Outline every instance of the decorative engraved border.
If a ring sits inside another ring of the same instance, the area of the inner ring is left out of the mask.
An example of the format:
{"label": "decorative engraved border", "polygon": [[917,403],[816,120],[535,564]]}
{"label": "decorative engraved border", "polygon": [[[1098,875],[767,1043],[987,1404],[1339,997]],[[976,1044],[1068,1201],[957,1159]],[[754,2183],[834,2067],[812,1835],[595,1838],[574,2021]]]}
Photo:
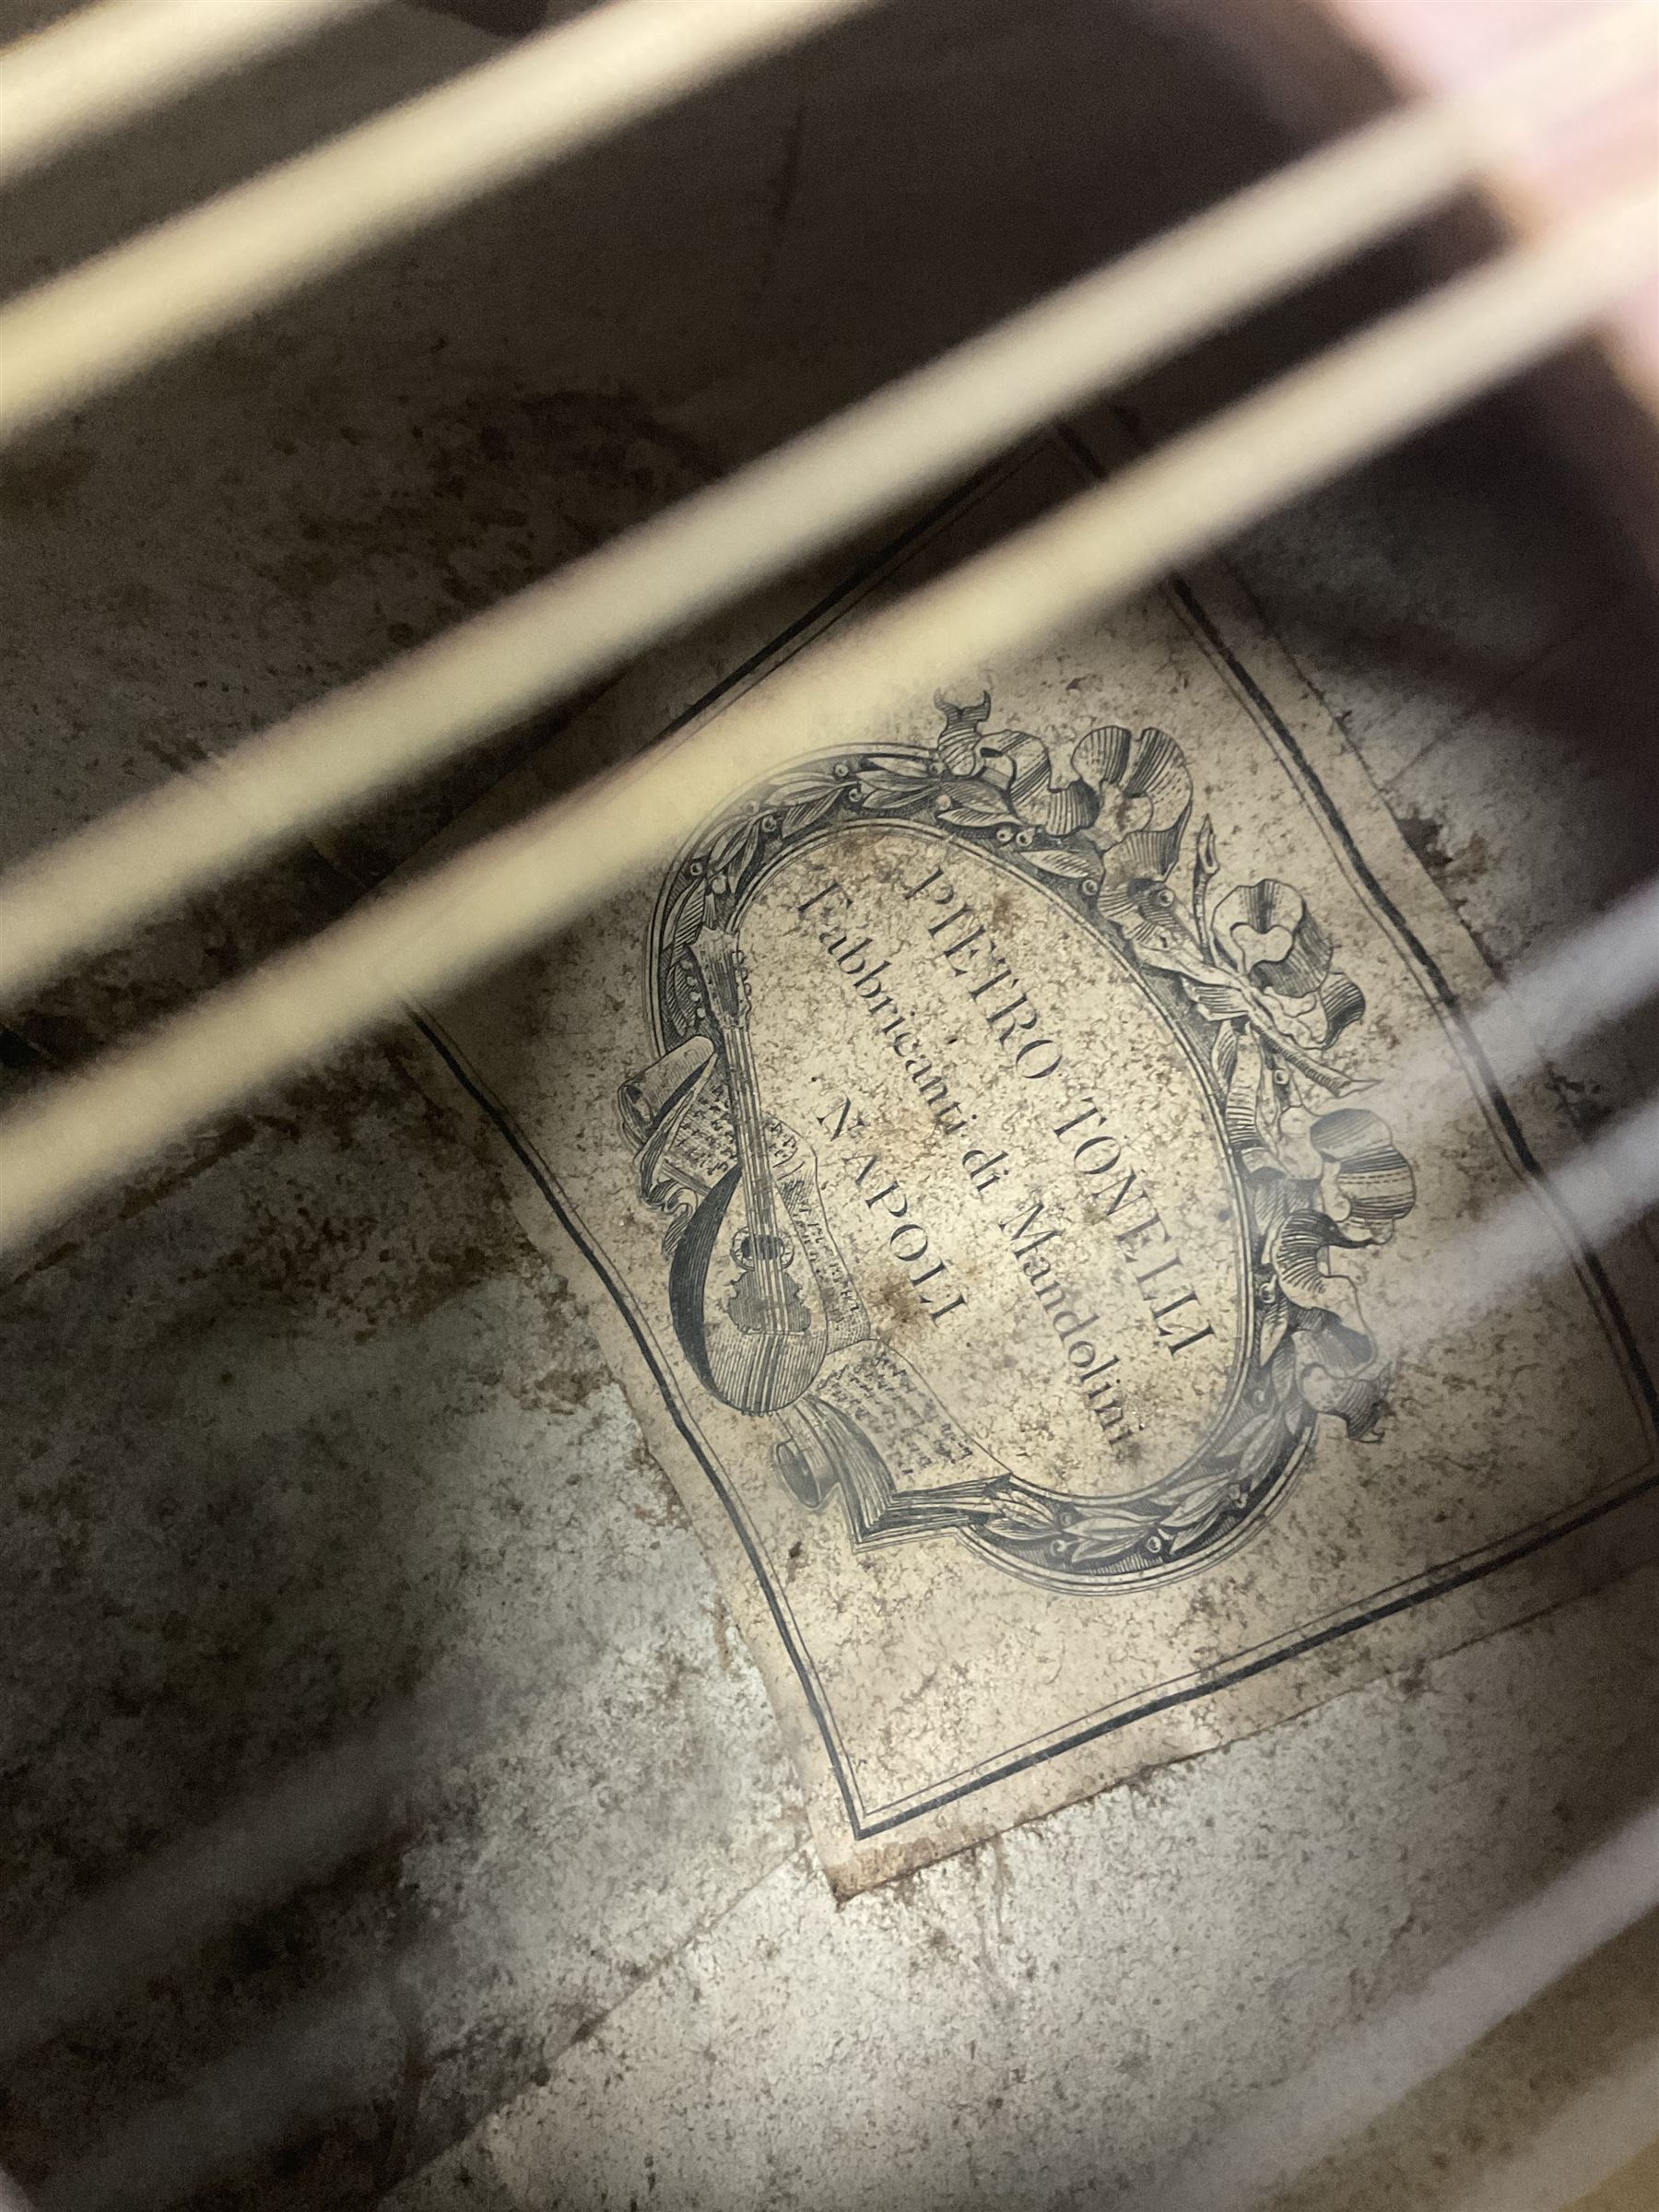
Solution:
{"label": "decorative engraved border", "polygon": [[1053,1587],[1099,1592],[1170,1580],[1237,1546],[1285,1491],[1324,1416],[1361,1441],[1379,1433],[1392,1370],[1369,1331],[1354,1282],[1331,1265],[1331,1253],[1383,1246],[1415,1200],[1414,1176],[1380,1117],[1355,1100],[1369,1084],[1329,1053],[1365,1015],[1363,994],[1334,962],[1332,944],[1298,888],[1276,877],[1228,883],[1208,818],[1194,828],[1192,782],[1181,746],[1162,730],[1099,725],[1062,749],[1026,731],[991,730],[990,694],[970,704],[936,699],[943,725],[931,745],[819,758],[771,779],[706,825],[665,879],[649,933],[653,1008],[665,1051],[707,1030],[708,1015],[688,980],[687,948],[711,921],[734,930],[765,878],[785,858],[836,829],[923,823],[1030,880],[1075,912],[1128,971],[1180,1040],[1209,1095],[1247,1218],[1249,1245],[1244,1377],[1200,1449],[1137,1491],[1106,1500],[1060,1495],[1010,1474],[959,1522],[956,1533],[999,1565]]}

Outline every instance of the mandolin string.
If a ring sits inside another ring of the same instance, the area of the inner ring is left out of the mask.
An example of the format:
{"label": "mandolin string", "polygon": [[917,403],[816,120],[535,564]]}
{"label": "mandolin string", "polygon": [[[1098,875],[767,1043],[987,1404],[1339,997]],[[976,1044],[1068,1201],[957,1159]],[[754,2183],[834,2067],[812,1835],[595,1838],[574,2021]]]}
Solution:
{"label": "mandolin string", "polygon": [[96,0],[96,4],[0,51],[0,184],[10,182],[60,157],[83,141],[138,117],[246,62],[278,50],[373,6],[383,0]]}
{"label": "mandolin string", "polygon": [[[1575,2094],[1564,2108],[1544,2119],[1520,2151],[1506,2155],[1445,2212],[1651,2212],[1659,2196],[1653,2161],[1659,2157],[1659,2140],[1653,2133],[1659,2108],[1659,2034],[1630,2051]],[[1636,2166],[1645,2157],[1644,2180]]]}
{"label": "mandolin string", "polygon": [[415,1001],[439,994],[573,920],[675,849],[700,818],[783,762],[777,732],[794,720],[811,732],[827,686],[843,720],[891,711],[895,670],[946,664],[966,635],[985,657],[1027,645],[1145,585],[1253,520],[1558,347],[1625,290],[1653,257],[1655,203],[1646,194],[1502,254],[1287,375],[932,584],[814,649],[715,719],[470,849],[406,889],[366,901],[343,920],[103,1059],[74,1080],[48,1084],[1,1122],[0,1248],[16,1247],[88,1193],[240,1099]]}
{"label": "mandolin string", "polygon": [[[1335,2037],[1319,2060],[1252,2100],[1251,2107],[1124,2209],[1128,2212],[1251,2212],[1434,2077],[1592,1954],[1621,1936],[1659,1904],[1659,1805],[1650,1805],[1537,1894],[1497,1921],[1413,1992]],[[1618,2127],[1610,2160],[1595,2167],[1594,2146],[1580,2187],[1591,2186],[1628,2152],[1632,2115],[1620,2101],[1608,2115]],[[1640,2090],[1653,2077],[1645,2074],[1629,2085],[1617,2077],[1609,2087]],[[1525,2201],[1516,2193],[1503,2212],[1520,2212]],[[1512,2171],[1517,2181],[1530,2170],[1524,2157]],[[1659,2114],[1649,2105],[1647,2141]]]}
{"label": "mandolin string", "polygon": [[203,888],[612,669],[632,653],[974,465],[1024,433],[1413,219],[1466,182],[1486,156],[1654,68],[1651,11],[1644,5],[1617,9],[1535,50],[1457,100],[1411,108],[1303,160],[876,394],[752,465],[361,681],[302,710],[198,773],[182,776],[16,867],[0,884],[0,1002],[83,954],[104,947],[164,904]]}
{"label": "mandolin string", "polygon": [[[1604,914],[1506,973],[1500,989],[1495,986],[1486,1002],[1467,1009],[1465,1020],[1499,1087],[1516,1083],[1550,1059],[1631,1012],[1659,990],[1659,879],[1652,879],[1629,893]],[[1395,1056],[1387,1077],[1401,1131],[1433,1128],[1438,1118],[1432,1104],[1438,1054],[1426,1049]]]}
{"label": "mandolin string", "polygon": [[[877,2],[873,0],[607,0],[599,6],[298,157],[53,278],[0,309],[0,443],[36,426],[312,280],[659,110],[742,65],[783,49]],[[241,0],[200,0],[212,7]]]}

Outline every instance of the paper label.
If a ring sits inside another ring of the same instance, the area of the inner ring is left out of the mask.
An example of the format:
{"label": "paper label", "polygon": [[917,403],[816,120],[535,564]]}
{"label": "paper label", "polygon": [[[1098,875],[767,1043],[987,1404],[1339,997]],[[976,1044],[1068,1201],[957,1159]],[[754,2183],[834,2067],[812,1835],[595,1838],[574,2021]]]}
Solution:
{"label": "paper label", "polygon": [[[891,717],[802,754],[780,726],[777,772],[709,821],[666,870],[535,962],[442,1016],[442,1048],[519,1149],[526,1219],[581,1262],[594,1321],[714,1557],[800,1762],[824,1859],[841,1888],[861,1888],[1155,1762],[1206,1747],[1578,1590],[1638,1557],[1653,1536],[1653,1394],[1638,1344],[1652,1284],[1627,1257],[1615,1281],[1549,1208],[1516,1104],[1485,1075],[1461,1011],[1488,979],[1327,723],[1265,641],[1228,642],[1235,619],[1179,585],[1113,613],[1017,665],[902,670]],[[1435,1337],[1430,1259],[1454,1228],[1515,1190],[1536,1192],[1562,1264],[1445,1341]],[[1045,441],[744,677],[749,689],[855,606],[1066,486],[1073,449]],[[1429,1055],[1445,1108],[1426,1146],[1406,1147],[1390,1122],[1391,1069]]]}

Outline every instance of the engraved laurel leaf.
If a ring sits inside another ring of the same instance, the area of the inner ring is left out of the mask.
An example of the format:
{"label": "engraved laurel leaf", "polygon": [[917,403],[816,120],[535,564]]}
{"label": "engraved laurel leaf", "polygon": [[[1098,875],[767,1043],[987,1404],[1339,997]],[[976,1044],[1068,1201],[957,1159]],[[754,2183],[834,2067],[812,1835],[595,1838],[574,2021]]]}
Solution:
{"label": "engraved laurel leaf", "polygon": [[706,883],[700,876],[689,882],[671,910],[664,932],[668,958],[676,958],[699,932],[707,902]]}
{"label": "engraved laurel leaf", "polygon": [[936,781],[938,772],[936,762],[931,755],[877,752],[865,756],[866,766],[900,780],[924,784]]}
{"label": "engraved laurel leaf", "polygon": [[998,794],[981,786],[958,782],[946,786],[935,809],[940,819],[962,827],[994,827],[1016,823],[1018,818]]}
{"label": "engraved laurel leaf", "polygon": [[927,781],[912,775],[897,774],[878,766],[867,766],[859,779],[862,789],[861,803],[866,808],[877,806],[895,809],[913,806],[926,797],[931,787]]}
{"label": "engraved laurel leaf", "polygon": [[829,768],[812,768],[782,776],[769,789],[768,797],[773,807],[784,807],[827,796],[832,798],[841,787],[841,781]]}
{"label": "engraved laurel leaf", "polygon": [[1240,1479],[1252,1488],[1270,1468],[1283,1441],[1283,1422],[1277,1410],[1258,1417],[1245,1427],[1233,1441],[1233,1448],[1229,1456],[1235,1460]]}
{"label": "engraved laurel leaf", "polygon": [[1012,1537],[1025,1537],[1055,1528],[1056,1512],[1053,1501],[1047,1494],[1021,1485],[1006,1472],[989,1480],[984,1492],[994,1508],[982,1525],[987,1530]]}
{"label": "engraved laurel leaf", "polygon": [[833,789],[826,794],[804,800],[787,807],[782,818],[782,831],[786,838],[796,836],[820,820],[835,807],[840,794],[839,789]]}
{"label": "engraved laurel leaf", "polygon": [[752,815],[742,815],[726,827],[712,842],[708,854],[708,867],[711,874],[722,872],[740,873],[744,862],[736,858],[758,836],[758,826]]}
{"label": "engraved laurel leaf", "polygon": [[687,980],[681,958],[701,925],[707,904],[707,887],[701,877],[692,879],[667,915],[663,933],[662,989],[665,1008],[672,1023],[681,1030],[696,1026],[697,1003]]}
{"label": "engraved laurel leaf", "polygon": [[1158,1518],[1157,1510],[1149,1512],[1144,1503],[1120,1506],[1100,1505],[1079,1513],[1072,1524],[1072,1533],[1083,1540],[1093,1541],[1120,1536],[1135,1540]]}
{"label": "engraved laurel leaf", "polygon": [[1097,861],[1064,848],[1047,850],[1032,849],[1025,854],[1026,863],[1041,872],[1078,882],[1095,880],[1099,865]]}
{"label": "engraved laurel leaf", "polygon": [[710,851],[710,875],[724,875],[730,885],[735,886],[742,880],[758,853],[761,836],[761,827],[758,818],[737,822]]}
{"label": "engraved laurel leaf", "polygon": [[1141,1532],[1131,1537],[1121,1537],[1113,1541],[1105,1541],[1087,1536],[1077,1536],[1070,1545],[1070,1560],[1075,1565],[1084,1565],[1102,1559],[1118,1558],[1136,1548]]}

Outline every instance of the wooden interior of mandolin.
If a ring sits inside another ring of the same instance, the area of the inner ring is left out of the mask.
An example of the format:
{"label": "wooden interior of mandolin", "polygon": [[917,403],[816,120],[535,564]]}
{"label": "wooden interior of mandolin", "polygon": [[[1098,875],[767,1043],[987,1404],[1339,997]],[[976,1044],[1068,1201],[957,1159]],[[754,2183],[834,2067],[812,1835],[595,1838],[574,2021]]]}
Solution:
{"label": "wooden interior of mandolin", "polygon": [[[1174,2207],[1178,2162],[1213,2137],[1240,2145],[1214,2212],[1475,2212],[1652,2201],[1629,2118],[1659,2079],[1659,1918],[1650,1908],[1476,2031],[1365,2097],[1326,2077],[1306,2098],[1307,2144],[1275,2158],[1246,2141],[1252,2113],[1411,2006],[1469,1947],[1650,1808],[1659,1789],[1659,1576],[1644,1522],[1598,1522],[1594,1557],[1511,1602],[1495,1574],[1419,1653],[1377,1630],[1365,1669],[1331,1646],[1284,1705],[1230,1718],[877,1864],[827,1846],[816,1767],[590,1279],[527,1229],[525,1143],[515,1159],[407,1022],[338,1050],[167,1147],[34,1238],[6,1294],[0,2166],[41,2212],[100,2207]],[[7,867],[489,607],[1374,111],[1386,74],[1357,9],[1219,11],[1124,0],[888,0],[268,306],[0,453],[6,529],[2,865]],[[1643,291],[1618,342],[1582,346],[1232,539],[1195,586],[1298,731],[1315,724],[1420,911],[1480,973],[1516,978],[1653,876],[1658,587]],[[794,627],[912,557],[960,488],[914,498],[852,539],[51,979],[5,1014],[3,1091],[27,1106],[112,1048],[688,718],[738,676],[770,682]],[[527,17],[370,7],[8,187],[0,297],[19,295],[135,232],[501,52]],[[1072,464],[1159,447],[1490,248],[1522,188],[1462,204],[1067,413]],[[1518,1076],[1548,1167],[1659,1094],[1646,994]],[[962,1680],[1001,1588],[960,1529],[860,1551],[859,1521],[793,1500],[807,1547],[773,1547],[804,1619],[826,1545],[835,1573],[905,1556],[961,1560]],[[1453,1513],[1495,1462],[1491,1428],[1524,1375],[1477,1374],[1423,1459]],[[1190,745],[1191,818],[1097,767],[1090,825],[1109,880],[1108,802],[1133,834],[1196,831],[1208,782]],[[1007,810],[1040,737],[1056,758],[1085,726],[1032,719],[1062,688],[1006,678],[1006,845],[1036,816]],[[1616,1240],[1635,1364],[1659,1352],[1651,1212]],[[1134,1594],[1040,1593],[1130,1665]],[[854,1018],[803,999],[801,1058],[854,1065]],[[887,1673],[914,1665],[891,1733],[939,1727],[901,1617]],[[520,1070],[581,1060],[576,1017],[524,1043]],[[784,1306],[782,1200],[746,1217]],[[759,1177],[774,1135],[756,1103],[740,1132],[736,1181]],[[749,1097],[788,1059],[788,1024],[741,1070]],[[645,1020],[642,954],[605,1021]],[[1034,463],[1032,515],[1077,487]],[[1560,1469],[1594,1442],[1582,1423],[1550,1446]]]}

